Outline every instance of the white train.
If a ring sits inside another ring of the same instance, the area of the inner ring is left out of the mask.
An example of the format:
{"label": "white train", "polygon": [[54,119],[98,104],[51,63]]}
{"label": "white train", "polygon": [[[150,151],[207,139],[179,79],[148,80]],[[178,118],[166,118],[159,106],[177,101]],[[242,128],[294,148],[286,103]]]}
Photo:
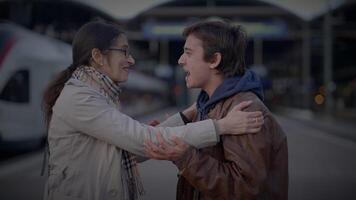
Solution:
{"label": "white train", "polygon": [[[43,91],[48,82],[53,78],[55,74],[70,64],[71,60],[71,46],[58,40],[35,33],[13,24],[7,23],[0,23],[0,144],[30,141],[39,141],[45,134],[45,129],[41,104]],[[168,94],[168,88],[164,82],[133,71],[130,75],[129,80],[124,86],[123,99],[123,111],[133,116],[150,111],[166,104],[165,100]]]}

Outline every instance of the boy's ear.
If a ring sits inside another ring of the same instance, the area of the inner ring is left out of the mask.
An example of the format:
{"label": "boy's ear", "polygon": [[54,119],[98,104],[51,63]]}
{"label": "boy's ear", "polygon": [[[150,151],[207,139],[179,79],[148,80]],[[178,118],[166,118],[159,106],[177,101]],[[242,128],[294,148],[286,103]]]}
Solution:
{"label": "boy's ear", "polygon": [[222,57],[220,52],[216,52],[216,54],[215,52],[211,59],[209,66],[210,69],[214,69],[218,67],[221,61]]}
{"label": "boy's ear", "polygon": [[92,48],[91,54],[93,61],[99,65],[99,66],[103,66],[103,56],[99,49],[95,48],[93,50]]}

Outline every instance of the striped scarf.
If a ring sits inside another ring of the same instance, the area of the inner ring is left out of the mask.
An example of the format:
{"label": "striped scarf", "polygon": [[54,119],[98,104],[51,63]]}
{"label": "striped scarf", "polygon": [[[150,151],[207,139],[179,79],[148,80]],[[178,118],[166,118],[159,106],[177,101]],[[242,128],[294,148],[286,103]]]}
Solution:
{"label": "striped scarf", "polygon": [[[114,83],[108,76],[100,72],[93,67],[85,66],[80,66],[72,73],[72,78],[76,79],[88,84],[98,90],[103,95],[114,103],[118,109],[120,104],[119,97],[121,90],[118,84]],[[121,163],[124,169],[123,178],[128,185],[128,195],[130,200],[134,200],[139,199],[144,193],[143,187],[137,167],[137,163],[135,155],[132,154],[125,150],[122,150],[122,156],[123,158]]]}

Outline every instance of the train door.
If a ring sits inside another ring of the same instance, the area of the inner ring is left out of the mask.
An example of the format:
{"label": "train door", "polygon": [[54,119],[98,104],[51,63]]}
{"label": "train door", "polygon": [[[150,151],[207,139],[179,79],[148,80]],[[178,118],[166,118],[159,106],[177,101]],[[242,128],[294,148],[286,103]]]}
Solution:
{"label": "train door", "polygon": [[31,129],[34,122],[33,114],[35,111],[32,105],[31,92],[31,74],[30,68],[25,65],[17,68],[15,70],[8,73],[0,92],[0,121],[1,125],[0,128],[2,140],[9,141],[17,141],[26,140],[32,137],[28,133]]}

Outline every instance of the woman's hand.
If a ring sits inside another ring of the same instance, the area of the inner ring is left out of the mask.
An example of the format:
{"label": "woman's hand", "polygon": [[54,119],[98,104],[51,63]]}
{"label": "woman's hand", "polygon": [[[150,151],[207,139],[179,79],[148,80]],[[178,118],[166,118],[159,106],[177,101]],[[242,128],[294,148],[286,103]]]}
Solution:
{"label": "woman's hand", "polygon": [[153,120],[151,120],[148,124],[151,126],[156,126],[160,124],[160,121],[155,119]]}
{"label": "woman's hand", "polygon": [[149,140],[145,140],[145,144],[144,144],[147,157],[158,160],[166,160],[175,161],[181,158],[189,148],[190,146],[187,144],[181,139],[173,135],[171,139],[169,140],[173,143],[171,144],[167,143],[163,138],[160,133],[157,133],[156,136],[159,143],[159,145],[154,144],[153,142]]}
{"label": "woman's hand", "polygon": [[253,102],[251,101],[244,101],[234,107],[227,115],[227,116],[217,121],[220,136],[221,135],[227,134],[236,135],[250,133],[255,133],[260,131],[264,121],[263,117],[262,112],[258,111],[252,112],[245,112],[240,110],[242,110],[246,107],[247,107]]}

